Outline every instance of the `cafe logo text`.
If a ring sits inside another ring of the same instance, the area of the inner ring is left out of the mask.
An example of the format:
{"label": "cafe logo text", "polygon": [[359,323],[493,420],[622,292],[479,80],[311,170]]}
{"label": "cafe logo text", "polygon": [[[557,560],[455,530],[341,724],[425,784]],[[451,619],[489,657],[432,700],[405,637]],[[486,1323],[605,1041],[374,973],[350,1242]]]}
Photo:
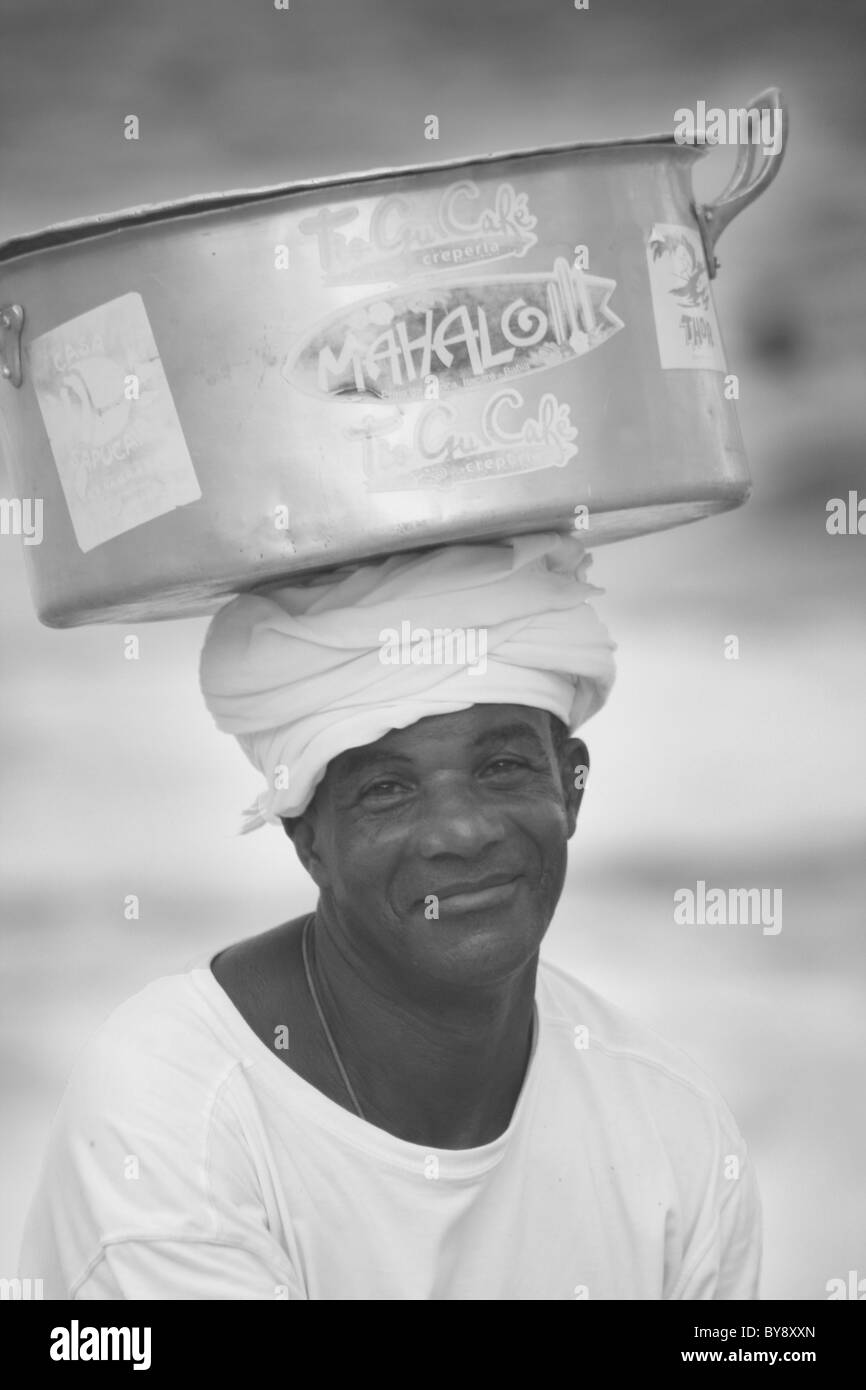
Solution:
{"label": "cafe logo text", "polygon": [[550,272],[485,278],[457,279],[441,287],[418,285],[367,299],[343,309],[314,326],[282,368],[289,382],[306,392],[348,402],[369,399],[399,403],[429,399],[428,378],[435,375],[437,396],[560,366],[600,346],[623,327],[623,322],[608,306],[616,281],[590,273],[560,256]]}
{"label": "cafe logo text", "polygon": [[[529,210],[527,194],[517,192],[509,182],[498,185],[491,201],[485,201],[476,183],[464,179],[435,194],[413,192],[411,197],[395,193],[377,201],[369,214],[366,235],[361,234],[364,214],[359,206],[325,207],[298,223],[300,232],[316,239],[324,285],[344,285],[400,279],[524,254],[538,242],[533,230],[538,222]],[[352,234],[338,230],[352,227]]]}
{"label": "cafe logo text", "polygon": [[430,404],[420,411],[409,442],[385,438],[403,425],[399,413],[393,419],[368,417],[359,426],[346,429],[347,437],[362,439],[363,471],[369,493],[451,488],[456,484],[475,483],[567,465],[577,453],[577,427],[572,423],[569,406],[550,393],[543,394],[534,413],[527,414],[524,397],[513,387],[493,394],[486,404],[479,426],[473,429],[459,423],[456,410],[447,402]]}

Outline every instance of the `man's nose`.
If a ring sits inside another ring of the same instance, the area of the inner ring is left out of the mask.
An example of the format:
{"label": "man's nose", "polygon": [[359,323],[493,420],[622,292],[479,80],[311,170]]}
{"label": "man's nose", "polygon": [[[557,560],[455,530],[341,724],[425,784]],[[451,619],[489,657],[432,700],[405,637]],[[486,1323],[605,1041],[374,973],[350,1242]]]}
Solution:
{"label": "man's nose", "polygon": [[458,782],[443,782],[426,790],[421,809],[421,822],[419,828],[419,852],[427,858],[448,853],[470,858],[506,838],[506,827],[502,814],[483,791],[470,782],[462,781]]}

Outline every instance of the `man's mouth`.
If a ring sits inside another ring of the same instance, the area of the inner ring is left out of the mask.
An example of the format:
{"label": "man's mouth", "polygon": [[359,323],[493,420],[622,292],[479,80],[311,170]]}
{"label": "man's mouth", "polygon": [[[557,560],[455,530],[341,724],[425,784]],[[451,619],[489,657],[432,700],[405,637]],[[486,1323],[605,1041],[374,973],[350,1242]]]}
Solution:
{"label": "man's mouth", "polygon": [[521,875],[507,875],[503,873],[475,880],[458,881],[443,887],[434,895],[438,900],[440,911],[457,912],[476,911],[506,905],[512,900],[517,890]]}

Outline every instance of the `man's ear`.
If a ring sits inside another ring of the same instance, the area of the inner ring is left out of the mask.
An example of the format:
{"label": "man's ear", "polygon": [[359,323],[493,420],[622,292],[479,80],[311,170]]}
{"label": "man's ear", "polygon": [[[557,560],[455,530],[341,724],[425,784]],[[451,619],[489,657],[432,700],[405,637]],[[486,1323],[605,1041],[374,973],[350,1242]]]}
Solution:
{"label": "man's ear", "polygon": [[327,878],[317,849],[317,818],[311,805],[303,814],[294,818],[281,818],[284,831],[291,840],[301,864],[321,890],[326,886]]}
{"label": "man's ear", "polygon": [[583,740],[577,737],[573,737],[563,742],[560,752],[560,773],[566,803],[569,839],[574,833],[589,771],[589,751]]}

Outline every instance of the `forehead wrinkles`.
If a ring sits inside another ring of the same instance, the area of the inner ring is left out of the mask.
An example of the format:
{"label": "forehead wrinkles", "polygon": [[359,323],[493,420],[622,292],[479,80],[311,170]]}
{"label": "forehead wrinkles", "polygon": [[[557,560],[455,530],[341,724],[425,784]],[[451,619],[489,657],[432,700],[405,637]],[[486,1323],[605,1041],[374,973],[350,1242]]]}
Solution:
{"label": "forehead wrinkles", "polygon": [[[550,751],[542,732],[525,720],[517,719],[495,726],[468,731],[462,739],[454,728],[432,727],[409,736],[399,730],[399,741],[386,742],[382,740],[373,745],[347,751],[335,760],[333,767],[333,785],[338,788],[366,773],[387,767],[409,771],[427,768],[435,770],[451,759],[459,766],[465,766],[467,754],[483,755],[502,750],[505,746],[518,746],[525,752],[546,759]],[[448,757],[441,757],[444,750]]]}

